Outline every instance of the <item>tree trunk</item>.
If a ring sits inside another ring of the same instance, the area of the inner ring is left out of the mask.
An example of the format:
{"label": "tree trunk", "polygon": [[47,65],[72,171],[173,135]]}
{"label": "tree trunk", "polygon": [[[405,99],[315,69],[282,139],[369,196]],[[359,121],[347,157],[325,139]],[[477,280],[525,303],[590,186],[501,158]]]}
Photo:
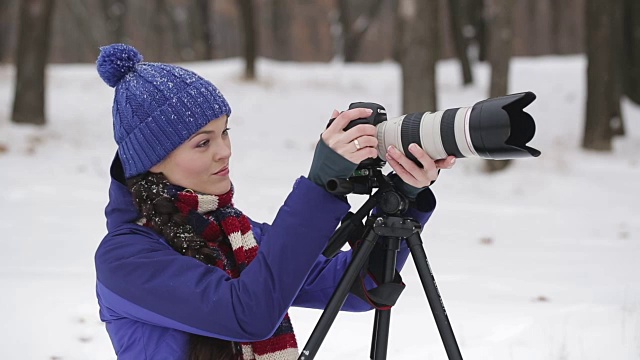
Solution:
{"label": "tree trunk", "polygon": [[[169,21],[172,41],[171,47],[178,56],[178,61],[192,61],[198,59],[194,50],[194,46],[190,23],[195,22],[200,23],[200,18],[191,18],[194,5],[194,2],[182,3],[176,3],[173,1],[168,1],[166,5],[166,10]],[[194,26],[199,26],[199,24]]]}
{"label": "tree trunk", "polygon": [[210,26],[210,18],[209,14],[210,8],[209,0],[199,0],[190,2],[188,7],[190,15],[186,25],[189,29],[189,44],[186,44],[192,49],[194,59],[199,60],[205,60],[212,59],[212,40]]}
{"label": "tree trunk", "polygon": [[615,136],[625,136],[625,130],[621,106],[621,100],[623,93],[623,43],[623,13],[625,0],[615,0],[611,2],[612,6],[612,28],[611,41],[613,48],[611,55],[613,57],[611,70],[611,74],[613,82],[613,86],[611,96],[610,106],[612,133]]}
{"label": "tree trunk", "polygon": [[27,123],[41,125],[46,124],[45,111],[45,69],[48,55],[51,17],[54,0],[22,0],[20,4],[20,20],[16,59],[16,84],[13,108],[12,121],[16,123]]}
{"label": "tree trunk", "polygon": [[615,133],[614,126],[619,123],[619,93],[616,89],[616,48],[614,38],[615,28],[614,24],[616,9],[621,4],[621,0],[611,0],[606,2],[601,0],[587,0],[586,13],[586,40],[588,64],[587,69],[587,89],[586,120],[582,146],[586,149],[601,151],[610,151],[612,147],[612,139]]}
{"label": "tree trunk", "polygon": [[624,0],[623,40],[623,66],[624,93],[628,98],[637,104],[640,104],[640,1],[636,0]]}
{"label": "tree trunk", "polygon": [[549,5],[550,7],[550,16],[551,30],[550,49],[553,54],[562,54],[561,42],[562,40],[561,35],[563,16],[566,16],[563,11],[563,9],[566,5],[566,1],[551,0]]}
{"label": "tree trunk", "polygon": [[255,65],[257,54],[258,41],[257,36],[255,18],[255,8],[253,0],[241,0],[239,1],[244,34],[244,47],[243,45],[245,61],[245,79],[252,80],[256,79],[256,74]]}
{"label": "tree trunk", "polygon": [[477,48],[477,61],[483,62],[487,60],[488,45],[487,37],[487,21],[485,11],[484,0],[468,0],[468,5],[469,21],[474,30],[474,34],[473,38]]}
{"label": "tree trunk", "polygon": [[[383,0],[367,1],[363,5],[357,2],[345,0],[339,0],[338,3],[340,14],[340,21],[342,28],[344,62],[355,62],[359,54],[363,38],[372,22],[378,14],[383,3]],[[353,11],[354,6],[357,10]]]}
{"label": "tree trunk", "polygon": [[466,85],[471,84],[473,80],[469,57],[467,51],[467,42],[463,33],[463,26],[465,26],[463,12],[464,14],[463,8],[464,0],[448,0],[450,24],[457,56],[460,62],[463,78],[463,84]]}
{"label": "tree trunk", "polygon": [[351,37],[349,33],[351,28],[351,17],[349,12],[350,8],[347,0],[338,0],[337,2],[339,14],[338,18],[341,29],[340,34],[342,38],[341,40],[342,46],[341,50],[342,60],[346,62],[347,57],[352,57],[352,55],[347,53],[350,53],[349,47],[347,44],[349,38]]}
{"label": "tree trunk", "polygon": [[490,97],[506,96],[508,90],[509,72],[509,68],[512,51],[512,44],[513,36],[511,20],[511,16],[513,5],[513,0],[492,0],[490,26],[490,49],[489,58],[491,70]]}
{"label": "tree trunk", "polygon": [[291,41],[292,6],[288,0],[274,0],[272,6],[272,17],[271,26],[273,37],[273,41],[276,49],[273,55],[274,58],[280,60],[292,60],[293,56]]}
{"label": "tree trunk", "polygon": [[[490,98],[506,95],[508,93],[509,71],[510,60],[512,52],[513,32],[511,19],[511,15],[513,11],[513,0],[492,0],[490,8],[490,18],[489,29],[490,27],[489,59],[491,66]],[[512,160],[489,160],[485,162],[485,169],[490,172],[498,171],[507,168],[510,164]]]}
{"label": "tree trunk", "polygon": [[15,32],[15,20],[18,5],[15,0],[0,1],[0,63],[7,62],[10,60],[11,51]]}
{"label": "tree trunk", "polygon": [[152,55],[148,56],[144,56],[148,59],[159,62],[169,62],[178,60],[170,55],[174,53],[173,47],[168,45],[173,43],[171,38],[173,38],[171,29],[172,25],[172,21],[168,9],[168,5],[166,4],[166,0],[155,0],[153,3],[151,13],[155,15],[151,17],[149,27],[151,31],[147,34],[150,40],[144,42],[155,44],[154,46],[148,47],[150,51],[146,52]]}
{"label": "tree trunk", "polygon": [[84,57],[83,55],[87,49],[97,49],[102,45],[94,25],[94,21],[87,6],[87,2],[83,0],[68,0],[61,2],[68,8],[70,16],[70,22],[75,23],[75,32],[79,35],[78,40],[80,40],[73,45],[77,52],[77,60],[81,62]]}
{"label": "tree trunk", "polygon": [[401,43],[398,56],[400,61],[402,76],[402,92],[403,114],[424,111],[437,111],[436,83],[436,64],[438,57],[437,51],[438,45],[438,21],[424,21],[438,13],[438,1],[410,0],[400,0],[398,5],[399,19],[398,28],[400,35],[398,39]]}
{"label": "tree trunk", "polygon": [[109,41],[112,43],[119,43],[126,42],[125,37],[125,16],[127,12],[127,0],[102,0],[101,4],[106,24],[106,29]]}

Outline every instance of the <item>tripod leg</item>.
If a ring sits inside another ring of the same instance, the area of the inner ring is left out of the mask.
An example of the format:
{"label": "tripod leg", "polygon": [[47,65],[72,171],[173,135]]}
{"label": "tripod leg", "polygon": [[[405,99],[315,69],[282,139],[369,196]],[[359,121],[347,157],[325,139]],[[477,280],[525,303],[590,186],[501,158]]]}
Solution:
{"label": "tripod leg", "polygon": [[374,318],[373,330],[371,346],[370,353],[370,359],[375,359],[375,354],[377,341],[378,329],[378,324],[379,320],[378,316],[378,312],[377,309]]}
{"label": "tripod leg", "polygon": [[[375,360],[385,360],[387,355],[389,331],[391,313],[391,309],[385,310],[376,310],[373,330],[371,350],[370,355],[370,359]],[[394,278],[396,267],[397,251],[399,250],[400,242],[399,238],[386,237],[384,242],[386,249],[384,259],[384,266],[383,283],[391,282]]]}
{"label": "tripod leg", "polygon": [[340,309],[344,303],[355,280],[368,259],[370,252],[372,251],[378,236],[374,231],[369,230],[365,236],[364,240],[360,248],[353,256],[352,260],[341,279],[307,342],[300,355],[298,360],[309,360],[313,359]]}
{"label": "tripod leg", "polygon": [[457,343],[441,297],[436,284],[435,279],[429,265],[420,235],[416,232],[406,239],[428,300],[431,309],[448,357],[451,360],[463,360]]}

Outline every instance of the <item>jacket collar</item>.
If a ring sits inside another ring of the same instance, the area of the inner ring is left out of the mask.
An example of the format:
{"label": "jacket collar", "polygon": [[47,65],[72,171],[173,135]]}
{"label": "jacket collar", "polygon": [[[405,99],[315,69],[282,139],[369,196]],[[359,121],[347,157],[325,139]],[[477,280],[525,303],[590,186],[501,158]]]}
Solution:
{"label": "jacket collar", "polygon": [[105,214],[107,222],[107,230],[110,232],[122,225],[135,222],[140,217],[139,213],[134,204],[132,195],[126,185],[123,167],[118,154],[116,153],[110,169],[111,179],[109,194],[109,201],[105,209]]}

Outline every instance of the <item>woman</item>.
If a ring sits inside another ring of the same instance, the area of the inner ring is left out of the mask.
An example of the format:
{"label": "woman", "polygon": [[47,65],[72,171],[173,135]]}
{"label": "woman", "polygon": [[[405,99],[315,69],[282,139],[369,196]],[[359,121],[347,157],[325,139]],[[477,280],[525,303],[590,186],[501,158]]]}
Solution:
{"label": "woman", "polygon": [[[115,88],[113,107],[114,134],[118,149],[111,168],[110,202],[105,210],[108,232],[96,252],[97,291],[100,313],[119,359],[295,359],[299,354],[288,311],[290,305],[323,309],[350,260],[350,251],[327,260],[321,253],[349,206],[345,198],[332,195],[322,186],[328,178],[349,176],[361,161],[377,156],[375,130],[370,124],[342,131],[349,121],[369,115],[370,109],[354,109],[332,115],[337,119],[323,133],[316,149],[309,177],[299,177],[271,225],[251,221],[232,205],[233,187],[229,176],[231,151],[228,125],[231,108],[216,86],[194,73],[178,66],[145,62],[134,48],[119,43],[102,48],[97,63],[98,73],[108,85]],[[434,162],[417,146],[412,151],[425,168],[419,168],[398,151],[391,149],[388,161],[398,175],[395,180],[406,195],[418,199],[411,215],[425,223],[436,203],[427,186],[437,178],[438,169],[452,167],[452,158]],[[342,309],[352,311],[368,311],[371,305],[350,295]],[[399,255],[399,266],[406,260],[408,251],[404,248]]]}

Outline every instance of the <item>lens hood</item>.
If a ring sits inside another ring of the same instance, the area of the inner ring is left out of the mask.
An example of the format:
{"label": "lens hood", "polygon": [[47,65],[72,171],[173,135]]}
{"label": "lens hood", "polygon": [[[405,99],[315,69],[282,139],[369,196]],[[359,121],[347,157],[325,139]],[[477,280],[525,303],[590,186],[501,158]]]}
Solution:
{"label": "lens hood", "polygon": [[473,147],[480,157],[491,159],[508,159],[528,157],[538,157],[542,152],[526,145],[533,137],[535,133],[535,123],[531,115],[522,110],[535,100],[537,96],[532,92],[523,92],[500,97],[492,98],[478,102],[473,106],[469,119],[469,133]]}

